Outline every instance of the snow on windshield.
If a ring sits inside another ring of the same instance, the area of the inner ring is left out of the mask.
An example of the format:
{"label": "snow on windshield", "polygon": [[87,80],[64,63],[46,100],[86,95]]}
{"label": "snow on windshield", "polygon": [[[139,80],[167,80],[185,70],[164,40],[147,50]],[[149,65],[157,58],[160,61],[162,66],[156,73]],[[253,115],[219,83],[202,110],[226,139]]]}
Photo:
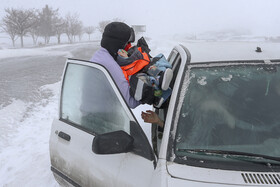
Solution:
{"label": "snow on windshield", "polygon": [[[241,152],[246,152],[254,154],[262,154],[278,158],[280,150],[277,145],[280,140],[278,134],[280,133],[279,120],[280,104],[279,83],[280,77],[279,68],[279,64],[271,66],[258,63],[252,63],[249,65],[242,64],[238,66],[222,66],[216,67],[213,65],[202,68],[193,66],[190,71],[191,77],[187,88],[183,86],[185,92],[181,92],[175,120],[176,132],[175,150],[178,155],[185,157],[187,153],[183,150],[204,149],[223,150]],[[186,75],[188,78],[189,71]],[[269,141],[271,145],[267,145]],[[208,84],[201,84],[205,82]]]}

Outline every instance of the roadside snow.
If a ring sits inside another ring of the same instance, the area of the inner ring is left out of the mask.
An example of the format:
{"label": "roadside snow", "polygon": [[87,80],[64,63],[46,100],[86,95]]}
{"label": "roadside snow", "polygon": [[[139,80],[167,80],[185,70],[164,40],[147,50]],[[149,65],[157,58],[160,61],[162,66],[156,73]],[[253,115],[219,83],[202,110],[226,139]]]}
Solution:
{"label": "roadside snow", "polygon": [[0,136],[0,186],[7,186],[11,187],[24,186],[59,186],[54,179],[50,169],[49,148],[49,137],[52,120],[57,113],[58,103],[58,97],[59,83],[54,84],[41,87],[41,92],[50,91],[55,94],[51,98],[42,100],[38,103],[23,103],[22,101],[16,100],[11,104],[0,111],[0,127],[1,131]]}
{"label": "roadside snow", "polygon": [[[71,53],[70,53],[66,51],[55,51],[55,50],[50,52],[51,48],[39,48],[35,50],[33,49],[20,49],[14,50],[16,49],[10,49],[0,50],[0,59],[15,57],[35,56],[41,56],[45,55],[52,56],[60,56],[58,55],[65,56],[70,58],[72,57]],[[1,61],[0,63],[1,65]]]}
{"label": "roadside snow", "polygon": [[[9,58],[19,57],[34,56],[41,56],[45,55],[50,56],[64,56],[68,58],[74,57],[73,56],[70,50],[65,50],[66,47],[71,46],[71,48],[75,47],[76,46],[78,47],[82,45],[78,43],[79,44],[66,44],[50,46],[45,47],[31,48],[27,48],[11,49],[5,48],[1,50],[0,51],[0,59]],[[1,65],[1,60],[0,63]]]}

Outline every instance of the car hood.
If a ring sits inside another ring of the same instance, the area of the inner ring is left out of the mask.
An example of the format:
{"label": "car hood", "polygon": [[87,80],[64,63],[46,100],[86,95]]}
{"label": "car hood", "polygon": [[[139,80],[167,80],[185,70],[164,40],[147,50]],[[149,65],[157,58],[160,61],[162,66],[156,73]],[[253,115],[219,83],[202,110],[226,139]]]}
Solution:
{"label": "car hood", "polygon": [[234,171],[217,169],[213,169],[198,167],[189,166],[180,164],[177,164],[173,162],[168,162],[167,167],[168,173],[172,176],[168,183],[172,186],[176,184],[176,186],[180,186],[179,184],[181,183],[185,185],[189,183],[193,186],[203,186],[203,185],[207,186],[211,185],[216,186],[226,186],[230,185],[243,186],[250,185],[248,186],[261,185],[265,185],[269,186],[279,184],[279,173],[267,172],[248,172]]}

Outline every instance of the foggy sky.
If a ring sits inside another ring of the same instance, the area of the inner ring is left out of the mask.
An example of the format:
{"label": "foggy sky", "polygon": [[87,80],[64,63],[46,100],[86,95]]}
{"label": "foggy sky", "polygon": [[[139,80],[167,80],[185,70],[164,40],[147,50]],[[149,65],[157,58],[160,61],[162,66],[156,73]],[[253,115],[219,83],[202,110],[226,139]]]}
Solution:
{"label": "foggy sky", "polygon": [[1,0],[0,17],[2,18],[4,14],[4,8],[34,8],[41,9],[47,4],[53,8],[59,8],[60,16],[65,16],[69,12],[78,13],[85,26],[97,26],[100,21],[105,20],[111,20],[115,18],[120,18],[130,25],[142,24],[147,25],[147,33],[174,34],[186,33],[191,34],[202,33],[206,31],[234,30],[248,32],[254,35],[262,35],[271,36],[280,35],[280,11],[278,10],[280,6],[280,0],[155,0],[144,0],[140,1],[126,0],[37,0]]}

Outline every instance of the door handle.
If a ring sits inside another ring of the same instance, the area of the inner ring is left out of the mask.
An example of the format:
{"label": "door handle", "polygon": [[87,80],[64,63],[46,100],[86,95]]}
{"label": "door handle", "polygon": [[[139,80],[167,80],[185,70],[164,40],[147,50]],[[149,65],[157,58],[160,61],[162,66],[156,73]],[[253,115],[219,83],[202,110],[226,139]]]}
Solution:
{"label": "door handle", "polygon": [[61,139],[62,138],[67,141],[70,141],[71,137],[71,136],[61,131],[58,133],[58,135]]}

